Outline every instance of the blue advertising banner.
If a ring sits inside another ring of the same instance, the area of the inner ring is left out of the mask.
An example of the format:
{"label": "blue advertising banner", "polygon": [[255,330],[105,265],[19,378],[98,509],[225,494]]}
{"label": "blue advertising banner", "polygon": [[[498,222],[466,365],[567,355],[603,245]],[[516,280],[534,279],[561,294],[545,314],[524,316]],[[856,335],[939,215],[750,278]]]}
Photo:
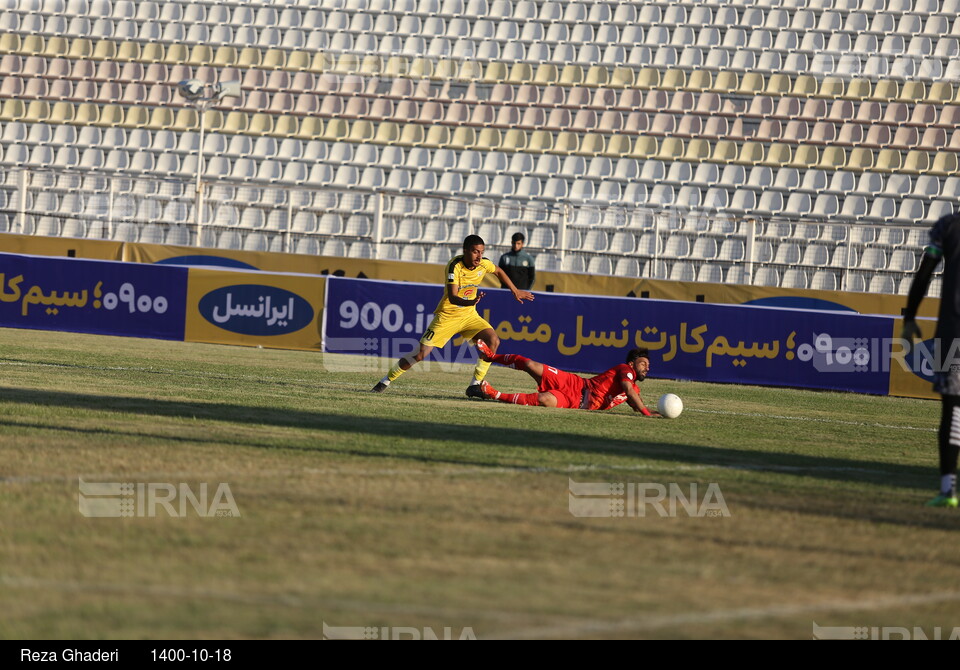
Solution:
{"label": "blue advertising banner", "polygon": [[0,326],[176,340],[184,339],[185,310],[188,268],[155,266],[118,262],[0,254]]}
{"label": "blue advertising banner", "polygon": [[[500,353],[517,353],[565,370],[598,373],[622,362],[632,347],[649,347],[651,354],[651,377],[843,390],[886,395],[889,387],[889,371],[884,348],[891,334],[891,318],[842,312],[723,305],[630,298],[615,298],[537,293],[535,301],[519,304],[507,290],[487,289],[477,309],[500,335]],[[444,290],[441,285],[386,282],[329,277],[326,303],[324,350],[336,353],[353,353],[394,358],[413,352]],[[476,356],[459,337],[430,355],[444,361],[469,362]]]}

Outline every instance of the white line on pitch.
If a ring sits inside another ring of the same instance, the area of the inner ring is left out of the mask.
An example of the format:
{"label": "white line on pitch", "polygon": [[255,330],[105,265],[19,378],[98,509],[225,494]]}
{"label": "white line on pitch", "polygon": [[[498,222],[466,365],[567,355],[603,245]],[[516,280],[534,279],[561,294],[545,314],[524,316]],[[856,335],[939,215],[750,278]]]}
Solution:
{"label": "white line on pitch", "polygon": [[[559,638],[649,631],[674,626],[684,626],[785,617],[825,613],[870,611],[960,601],[960,591],[919,594],[884,596],[868,600],[837,600],[798,605],[778,605],[767,607],[752,607],[636,618],[617,621],[585,621],[580,623],[506,631],[483,637],[511,639]],[[809,629],[802,631],[803,638],[809,634]]]}
{"label": "white line on pitch", "polygon": [[[881,596],[868,600],[834,600],[798,605],[781,605],[702,611],[610,621],[585,620],[485,634],[479,631],[481,637],[488,639],[525,639],[573,637],[597,635],[638,633],[676,626],[690,626],[833,613],[874,611],[960,601],[960,592],[938,592],[933,593]],[[482,610],[441,608],[401,603],[391,604],[371,602],[355,599],[319,598],[290,593],[258,594],[172,587],[168,585],[130,584],[48,580],[0,574],[0,584],[10,588],[36,589],[69,592],[113,593],[141,596],[197,599],[201,598],[259,605],[272,605],[312,609],[320,605],[368,612],[372,611],[466,618],[471,617],[496,620],[533,618],[542,615],[512,611],[488,611]],[[808,637],[806,627],[798,637]]]}

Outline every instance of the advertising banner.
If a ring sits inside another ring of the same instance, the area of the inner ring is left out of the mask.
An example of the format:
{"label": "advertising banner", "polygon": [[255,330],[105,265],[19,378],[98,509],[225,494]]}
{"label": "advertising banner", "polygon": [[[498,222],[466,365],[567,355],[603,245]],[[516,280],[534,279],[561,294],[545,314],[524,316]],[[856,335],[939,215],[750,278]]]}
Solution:
{"label": "advertising banner", "polygon": [[[842,312],[781,309],[635,299],[538,294],[535,301],[519,304],[507,290],[488,289],[477,309],[501,337],[501,353],[518,353],[565,370],[598,373],[622,361],[632,347],[647,347],[651,353],[652,377],[829,389],[886,395],[889,387],[889,372],[884,369],[884,343],[890,344],[891,318]],[[443,286],[329,278],[326,307],[325,351],[395,358],[413,352],[442,294]],[[476,356],[459,337],[431,355],[443,362],[470,362]]]}
{"label": "advertising banner", "polygon": [[290,349],[320,350],[321,344],[320,319],[323,307],[325,278],[290,274],[285,275],[256,272],[236,272],[195,268],[190,268],[185,337],[186,341],[217,343]]}
{"label": "advertising banner", "polygon": [[177,340],[183,340],[187,268],[140,265],[117,262],[0,254],[0,326]]}
{"label": "advertising banner", "polygon": [[[5,234],[0,234],[0,251],[11,253],[130,261],[140,263],[214,267],[237,270],[253,270],[417,282],[443,282],[443,265],[357,258],[333,257],[224,249]],[[735,284],[686,282],[630,277],[584,274],[538,270],[534,292],[630,297],[722,304],[754,304],[762,306],[799,309],[854,311],[863,314],[899,315],[907,300],[905,296],[852,292],[809,290]],[[923,301],[919,311],[919,316],[936,316],[940,300],[931,297]],[[493,287],[500,285],[494,277],[488,274],[483,284]],[[499,251],[488,248],[487,254],[495,263],[499,258]]]}

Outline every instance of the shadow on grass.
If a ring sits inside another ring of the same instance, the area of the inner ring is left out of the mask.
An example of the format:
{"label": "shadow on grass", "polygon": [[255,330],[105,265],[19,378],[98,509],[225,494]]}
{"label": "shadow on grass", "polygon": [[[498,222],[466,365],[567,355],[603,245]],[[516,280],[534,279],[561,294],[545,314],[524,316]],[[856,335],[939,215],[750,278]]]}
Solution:
{"label": "shadow on grass", "polygon": [[[254,424],[374,436],[368,449],[333,448],[316,445],[299,448],[311,451],[477,466],[499,466],[504,464],[496,454],[485,460],[477,448],[477,458],[462,458],[460,447],[469,445],[460,436],[477,435],[477,422],[465,421],[459,425],[443,421],[431,422],[364,416],[347,415],[218,403],[198,403],[0,387],[0,401],[57,407],[181,418],[193,418],[240,424]],[[488,439],[498,447],[570,451],[633,457],[671,462],[784,474],[836,481],[853,481],[907,488],[927,487],[935,476],[930,468],[911,465],[896,465],[857,460],[742,450],[689,444],[680,445],[649,440],[599,439],[589,434],[561,433],[510,427],[477,438],[477,445]],[[414,454],[388,447],[390,438],[405,438],[459,443],[455,456],[447,457],[422,452]],[[84,429],[34,424],[30,428],[108,433],[114,430]],[[136,434],[142,437],[171,438],[160,435]],[[271,445],[253,444],[266,448],[278,448]],[[187,438],[183,441],[201,442],[205,441]],[[9,421],[10,426],[26,425]]]}

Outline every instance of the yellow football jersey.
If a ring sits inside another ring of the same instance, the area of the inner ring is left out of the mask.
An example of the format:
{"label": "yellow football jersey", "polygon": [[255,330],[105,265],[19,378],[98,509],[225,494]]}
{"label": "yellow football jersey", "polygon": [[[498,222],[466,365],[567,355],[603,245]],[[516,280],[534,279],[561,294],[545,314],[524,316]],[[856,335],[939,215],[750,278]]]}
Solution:
{"label": "yellow football jersey", "polygon": [[[446,285],[455,284],[458,288],[457,296],[468,301],[475,298],[480,287],[481,281],[486,274],[495,274],[497,269],[496,265],[486,258],[482,258],[477,267],[471,270],[466,268],[463,262],[463,256],[459,255],[453,258],[446,266]],[[456,315],[463,314],[463,310],[476,310],[475,306],[458,306],[451,303],[447,296],[447,291],[445,285],[443,296],[435,311],[439,315]]]}

